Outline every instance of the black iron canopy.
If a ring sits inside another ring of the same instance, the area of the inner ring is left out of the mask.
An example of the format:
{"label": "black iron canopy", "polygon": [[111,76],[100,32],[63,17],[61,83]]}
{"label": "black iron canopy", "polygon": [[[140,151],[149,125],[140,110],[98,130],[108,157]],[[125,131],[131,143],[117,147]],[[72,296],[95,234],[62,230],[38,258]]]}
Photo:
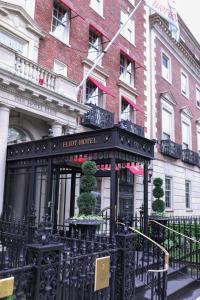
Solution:
{"label": "black iron canopy", "polygon": [[112,128],[104,129],[56,137],[50,137],[45,139],[22,143],[8,146],[7,155],[7,162],[23,160],[27,160],[35,158],[52,158],[55,163],[67,158],[79,155],[87,156],[88,159],[93,159],[101,162],[102,163],[109,163],[110,158],[114,156],[117,162],[121,162],[136,161],[141,162],[148,161],[154,158],[154,146],[155,142],[127,131],[116,126]]}

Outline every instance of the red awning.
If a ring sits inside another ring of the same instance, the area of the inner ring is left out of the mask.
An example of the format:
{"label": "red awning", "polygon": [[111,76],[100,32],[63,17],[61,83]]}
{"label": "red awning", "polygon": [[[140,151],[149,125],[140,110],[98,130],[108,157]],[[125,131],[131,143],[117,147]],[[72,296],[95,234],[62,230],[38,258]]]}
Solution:
{"label": "red awning", "polygon": [[88,20],[89,25],[93,28],[100,34],[109,40],[110,40],[110,39],[104,30],[99,26],[97,24],[90,20]]}
{"label": "red awning", "polygon": [[138,105],[128,98],[124,96],[122,96],[125,100],[126,101],[130,104],[133,108],[134,109],[142,113],[144,113],[144,110]]}
{"label": "red awning", "polygon": [[114,97],[114,96],[110,90],[100,82],[97,80],[90,76],[87,78],[92,82],[101,90],[105,93],[113,97]]}
{"label": "red awning", "polygon": [[135,175],[142,176],[144,175],[144,167],[142,165],[138,164],[135,165],[127,164],[126,168],[133,174]]}
{"label": "red awning", "polygon": [[79,16],[84,20],[84,18],[79,14],[78,10],[74,7],[73,3],[69,0],[60,0],[60,3],[67,7],[68,8]]}
{"label": "red awning", "polygon": [[130,60],[134,62],[139,66],[137,67],[141,67],[144,68],[144,66],[137,61],[135,57],[134,57],[132,53],[131,54],[131,55],[126,52],[126,48],[123,48],[122,45],[120,48],[120,52]]}

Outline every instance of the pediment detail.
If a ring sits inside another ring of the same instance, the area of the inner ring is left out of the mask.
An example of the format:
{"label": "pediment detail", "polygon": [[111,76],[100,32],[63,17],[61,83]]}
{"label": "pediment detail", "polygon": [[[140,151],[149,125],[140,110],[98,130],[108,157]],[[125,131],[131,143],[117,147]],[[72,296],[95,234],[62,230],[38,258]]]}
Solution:
{"label": "pediment detail", "polygon": [[18,5],[7,3],[0,1],[0,19],[20,31],[24,31],[26,30],[30,32],[30,31],[38,37],[43,37],[46,35],[45,34],[37,24],[31,17],[24,9],[24,8]]}
{"label": "pediment detail", "polygon": [[193,118],[193,115],[189,107],[190,106],[185,106],[180,109],[181,113],[182,113],[191,119]]}
{"label": "pediment detail", "polygon": [[175,98],[171,92],[169,91],[165,92],[160,93],[160,98],[164,99],[166,101],[170,104],[174,105],[174,107],[177,103],[175,100]]}

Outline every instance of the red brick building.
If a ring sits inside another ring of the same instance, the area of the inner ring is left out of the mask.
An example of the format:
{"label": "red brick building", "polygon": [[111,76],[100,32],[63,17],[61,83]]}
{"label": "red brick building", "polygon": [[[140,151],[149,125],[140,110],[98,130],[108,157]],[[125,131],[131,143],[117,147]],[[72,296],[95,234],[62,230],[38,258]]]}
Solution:
{"label": "red brick building", "polygon": [[154,163],[154,177],[159,176],[163,178],[165,187],[165,197],[167,210],[169,214],[180,215],[199,214],[200,202],[198,188],[200,180],[199,167],[200,133],[199,121],[200,113],[200,60],[200,47],[197,41],[181,19],[179,19],[180,27],[180,39],[177,43],[169,30],[166,22],[156,15],[150,16],[151,72],[151,99],[150,103],[151,111],[151,138],[155,138],[158,142],[157,149],[157,159]]}

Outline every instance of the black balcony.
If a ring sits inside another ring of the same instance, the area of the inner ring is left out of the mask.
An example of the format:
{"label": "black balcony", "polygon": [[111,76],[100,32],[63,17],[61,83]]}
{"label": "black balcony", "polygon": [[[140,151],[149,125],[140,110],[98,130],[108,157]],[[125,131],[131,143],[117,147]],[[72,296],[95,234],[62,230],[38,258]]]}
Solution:
{"label": "black balcony", "polygon": [[199,166],[199,154],[191,150],[187,149],[183,149],[182,152],[182,161],[192,165],[196,165]]}
{"label": "black balcony", "polygon": [[88,105],[92,108],[83,116],[81,124],[82,123],[83,126],[89,127],[95,129],[104,129],[113,127],[114,123],[114,113],[112,113],[98,106],[91,104],[86,104]]}
{"label": "black balcony", "polygon": [[161,153],[168,156],[172,157],[176,159],[180,159],[182,156],[182,145],[178,144],[174,142],[169,139],[167,140],[162,140],[161,143]]}
{"label": "black balcony", "polygon": [[144,137],[144,127],[138,125],[131,122],[132,121],[126,120],[121,120],[119,123],[119,127],[135,134],[139,136]]}

